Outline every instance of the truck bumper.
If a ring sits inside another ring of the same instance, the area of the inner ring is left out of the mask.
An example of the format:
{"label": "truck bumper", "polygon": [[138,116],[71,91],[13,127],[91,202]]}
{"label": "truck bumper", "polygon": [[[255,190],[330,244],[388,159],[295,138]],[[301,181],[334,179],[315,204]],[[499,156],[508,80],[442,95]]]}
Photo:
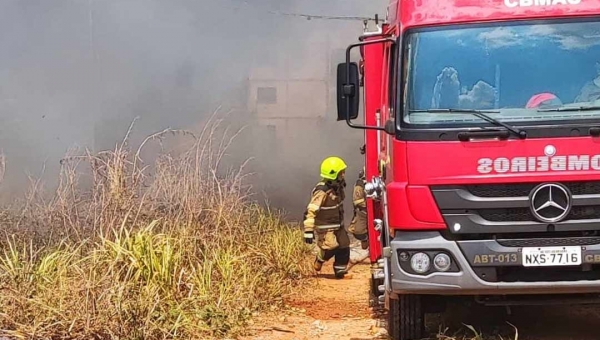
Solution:
{"label": "truck bumper", "polygon": [[[598,269],[592,270],[600,261],[600,244],[586,245],[582,253],[584,260],[582,266],[570,267],[571,272],[562,275],[559,267],[524,267],[521,263],[521,246],[505,246],[494,240],[462,241],[453,241],[445,239],[439,232],[397,232],[391,243],[391,254],[389,265],[389,286],[392,292],[398,294],[474,295],[521,294],[550,294],[595,293],[600,292],[600,274]],[[450,254],[456,267],[454,272],[434,272],[423,275],[411,272],[406,255],[416,251],[443,252]],[[505,268],[512,272],[512,278],[496,276],[496,271],[504,271]],[[536,271],[539,279],[535,276],[522,280],[527,275]],[[479,256],[479,263],[472,263]]]}

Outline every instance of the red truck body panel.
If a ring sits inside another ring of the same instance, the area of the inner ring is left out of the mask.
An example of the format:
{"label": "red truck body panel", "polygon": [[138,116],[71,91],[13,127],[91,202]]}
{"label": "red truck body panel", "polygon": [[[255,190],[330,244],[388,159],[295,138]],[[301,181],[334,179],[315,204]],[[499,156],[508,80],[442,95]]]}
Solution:
{"label": "red truck body panel", "polygon": [[[600,171],[590,168],[586,171],[575,170],[571,171],[527,171],[529,165],[525,164],[524,171],[478,173],[478,161],[483,158],[500,159],[500,166],[505,166],[505,160],[521,157],[527,158],[544,156],[544,147],[552,143],[558,151],[556,155],[590,155],[600,154],[600,141],[589,137],[556,139],[532,139],[491,142],[404,142],[383,134],[382,139],[390,140],[388,172],[386,180],[389,206],[389,229],[433,230],[446,228],[428,186],[444,184],[531,182],[559,179],[563,181],[596,179],[600,177]],[[402,32],[413,27],[435,26],[436,27],[453,24],[491,22],[495,21],[584,16],[592,16],[600,14],[600,0],[440,0],[436,1],[418,0],[399,1],[391,0],[390,5],[390,25]],[[523,170],[523,159],[519,159],[516,170]],[[377,74],[367,74],[366,78],[382,78]],[[387,98],[378,106],[385,107]],[[388,85],[381,82],[381,86],[386,89]],[[372,111],[367,111],[369,117]]]}
{"label": "red truck body panel", "polygon": [[392,159],[406,159],[406,171],[401,167],[396,167],[392,176],[395,180],[387,185],[388,198],[392,207],[389,211],[389,221],[391,229],[418,230],[445,229],[445,226],[428,187],[434,185],[531,182],[576,181],[600,180],[600,139],[588,137],[572,137],[567,138],[532,139],[520,140],[469,142],[406,142],[396,141]]}
{"label": "red truck body panel", "polygon": [[[380,101],[382,89],[381,82],[382,84],[383,47],[380,43],[379,44],[365,45],[362,51],[362,57],[364,61],[364,72],[365,76],[364,91],[364,124],[372,126],[377,125],[376,116],[375,112],[380,108]],[[365,152],[365,174],[368,181],[379,174],[377,162],[378,157],[377,144],[377,136],[378,132],[374,130],[365,130],[365,145],[367,146]],[[375,262],[381,255],[381,248],[378,239],[378,233],[372,228],[374,219],[382,219],[383,217],[381,208],[379,203],[372,200],[367,200],[367,211],[369,218],[369,224],[370,256],[371,262]]]}

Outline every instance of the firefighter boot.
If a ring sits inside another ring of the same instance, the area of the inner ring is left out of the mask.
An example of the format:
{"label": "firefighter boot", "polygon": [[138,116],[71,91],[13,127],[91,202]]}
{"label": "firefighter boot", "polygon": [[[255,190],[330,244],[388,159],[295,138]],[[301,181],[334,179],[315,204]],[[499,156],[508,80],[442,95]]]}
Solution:
{"label": "firefighter boot", "polygon": [[316,255],[315,260],[313,264],[314,269],[318,272],[320,272],[324,263],[331,259],[336,253],[336,250],[327,250],[319,249],[318,253]]}
{"label": "firefighter boot", "polygon": [[363,240],[365,241],[361,241],[361,248],[364,250],[368,249],[369,245],[369,244],[368,240]]}
{"label": "firefighter boot", "polygon": [[316,258],[313,265],[314,269],[318,272],[320,272],[322,268],[324,262],[322,261],[318,258]]}
{"label": "firefighter boot", "polygon": [[352,275],[350,274],[347,273],[349,272],[345,269],[341,270],[334,269],[336,279],[348,279],[352,278]]}
{"label": "firefighter boot", "polygon": [[335,262],[334,260],[333,268],[336,279],[352,278],[352,275],[348,275],[348,265],[350,261],[350,248],[342,248],[340,249],[336,249]]}
{"label": "firefighter boot", "polygon": [[344,279],[352,279],[353,277],[353,275],[349,273],[348,274],[348,269],[339,270],[335,269],[334,270],[334,274],[335,278],[339,280]]}

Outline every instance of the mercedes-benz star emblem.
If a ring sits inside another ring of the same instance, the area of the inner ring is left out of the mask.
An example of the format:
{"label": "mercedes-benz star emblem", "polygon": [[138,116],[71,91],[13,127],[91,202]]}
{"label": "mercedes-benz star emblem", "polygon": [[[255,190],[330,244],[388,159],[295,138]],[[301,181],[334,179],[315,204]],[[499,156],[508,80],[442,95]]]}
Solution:
{"label": "mercedes-benz star emblem", "polygon": [[572,205],[571,194],[568,188],[560,184],[546,183],[538,186],[532,190],[530,198],[530,206],[532,214],[541,222],[552,223],[561,221],[569,214]]}

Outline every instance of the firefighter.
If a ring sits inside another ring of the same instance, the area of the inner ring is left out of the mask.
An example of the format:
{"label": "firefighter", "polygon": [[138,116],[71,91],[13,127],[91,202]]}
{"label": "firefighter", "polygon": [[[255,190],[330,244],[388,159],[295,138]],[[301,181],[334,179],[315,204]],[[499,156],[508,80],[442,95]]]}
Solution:
{"label": "firefighter", "polygon": [[364,189],[366,182],[365,171],[364,167],[359,173],[359,175],[354,187],[353,194],[353,198],[354,216],[348,230],[355,238],[361,242],[361,249],[367,249],[369,245],[368,241],[366,197]]}
{"label": "firefighter", "polygon": [[350,258],[350,244],[348,235],[344,227],[343,219],[344,215],[343,203],[345,196],[345,172],[347,165],[340,157],[328,157],[321,163],[321,180],[313,189],[310,202],[305,213],[304,226],[304,238],[306,243],[312,244],[315,239],[318,250],[314,264],[314,268],[319,273],[324,263],[334,257],[333,269],[336,278],[343,279],[347,273],[347,268]]}

